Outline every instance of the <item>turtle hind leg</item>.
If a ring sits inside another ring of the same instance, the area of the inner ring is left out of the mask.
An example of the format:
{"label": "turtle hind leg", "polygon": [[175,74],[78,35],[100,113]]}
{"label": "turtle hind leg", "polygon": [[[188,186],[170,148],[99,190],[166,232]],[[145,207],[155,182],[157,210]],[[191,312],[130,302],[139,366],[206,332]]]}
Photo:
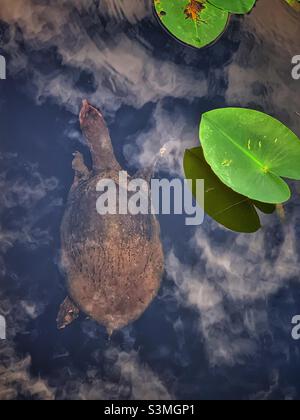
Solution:
{"label": "turtle hind leg", "polygon": [[61,305],[58,313],[57,320],[57,326],[59,330],[65,329],[68,326],[79,317],[80,311],[78,307],[73,303],[69,297],[66,297],[64,301]]}

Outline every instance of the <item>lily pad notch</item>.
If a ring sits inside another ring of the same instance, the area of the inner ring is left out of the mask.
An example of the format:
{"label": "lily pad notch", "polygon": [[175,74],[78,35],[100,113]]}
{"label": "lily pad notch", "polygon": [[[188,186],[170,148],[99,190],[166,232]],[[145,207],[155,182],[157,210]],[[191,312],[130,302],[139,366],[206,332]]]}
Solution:
{"label": "lily pad notch", "polygon": [[230,230],[241,233],[253,233],[257,231],[262,227],[259,215],[257,209],[266,214],[272,214],[275,210],[275,205],[256,202],[242,195],[237,193],[225,185],[217,176],[205,160],[202,147],[186,150],[184,157],[184,167],[185,177],[193,181],[193,188],[192,193],[196,198],[196,179],[204,179],[205,188],[204,195],[204,211],[217,222]]}

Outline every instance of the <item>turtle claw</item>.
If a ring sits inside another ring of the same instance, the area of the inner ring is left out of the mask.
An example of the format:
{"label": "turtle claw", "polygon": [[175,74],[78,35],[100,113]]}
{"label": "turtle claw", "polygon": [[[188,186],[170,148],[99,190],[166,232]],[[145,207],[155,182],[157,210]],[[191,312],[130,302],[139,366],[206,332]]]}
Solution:
{"label": "turtle claw", "polygon": [[68,296],[66,298],[62,304],[61,304],[57,318],[57,326],[59,330],[65,329],[68,326],[79,317],[80,310],[78,308],[71,300]]}
{"label": "turtle claw", "polygon": [[114,332],[114,329],[113,328],[109,326],[108,328],[107,326],[107,332],[109,339],[110,341]]}

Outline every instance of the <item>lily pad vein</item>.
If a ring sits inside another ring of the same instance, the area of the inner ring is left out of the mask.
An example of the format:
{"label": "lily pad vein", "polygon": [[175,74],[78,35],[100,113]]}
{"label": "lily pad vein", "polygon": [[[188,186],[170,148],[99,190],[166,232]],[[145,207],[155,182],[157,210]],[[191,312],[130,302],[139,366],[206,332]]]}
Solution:
{"label": "lily pad vein", "polygon": [[[243,153],[247,156],[259,166],[259,167],[264,170],[266,167],[266,165],[265,165],[261,162],[254,156],[248,151],[240,145],[233,140],[221,127],[212,120],[206,116],[207,119],[212,126],[216,129],[225,137],[236,147]],[[268,172],[270,172],[269,169]]]}

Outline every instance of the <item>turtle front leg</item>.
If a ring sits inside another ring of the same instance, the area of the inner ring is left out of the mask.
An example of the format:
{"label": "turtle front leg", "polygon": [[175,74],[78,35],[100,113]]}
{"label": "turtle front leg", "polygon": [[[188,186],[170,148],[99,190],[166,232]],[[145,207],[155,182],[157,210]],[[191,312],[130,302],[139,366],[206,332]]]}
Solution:
{"label": "turtle front leg", "polygon": [[57,318],[57,326],[59,330],[65,329],[68,326],[79,317],[80,311],[78,307],[73,303],[69,297],[66,297],[66,298],[62,304],[61,304]]}
{"label": "turtle front leg", "polygon": [[81,181],[84,181],[88,179],[90,175],[90,171],[89,170],[85,165],[83,155],[79,152],[75,152],[74,154],[74,158],[72,163],[72,167],[75,173],[74,176],[74,180],[72,188],[76,188]]}

